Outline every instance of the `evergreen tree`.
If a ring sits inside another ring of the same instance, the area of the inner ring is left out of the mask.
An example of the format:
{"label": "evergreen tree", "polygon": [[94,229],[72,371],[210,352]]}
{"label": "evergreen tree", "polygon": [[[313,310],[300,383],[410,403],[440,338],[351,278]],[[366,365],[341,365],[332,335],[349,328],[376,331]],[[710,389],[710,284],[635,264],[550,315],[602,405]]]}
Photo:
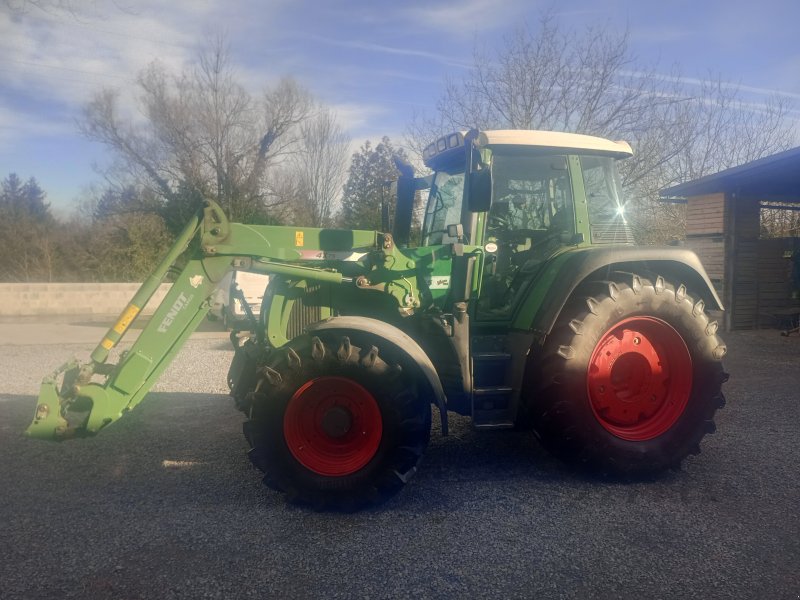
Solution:
{"label": "evergreen tree", "polygon": [[38,223],[48,223],[52,221],[49,204],[45,202],[46,195],[34,177],[30,177],[24,184],[16,173],[10,173],[0,186],[0,209],[6,217],[29,219]]}
{"label": "evergreen tree", "polygon": [[373,148],[370,141],[366,141],[357,153],[353,154],[348,179],[344,187],[340,220],[342,227],[353,229],[382,230],[382,210],[385,204],[390,220],[394,213],[394,200],[389,191],[388,182],[398,179],[399,173],[395,166],[394,157],[408,160],[403,149],[394,149],[389,138],[384,136],[379,144]]}
{"label": "evergreen tree", "polygon": [[0,280],[9,281],[19,281],[52,280],[55,272],[58,253],[54,242],[55,230],[55,221],[45,200],[47,196],[33,176],[23,183],[16,173],[11,173],[0,184]]}

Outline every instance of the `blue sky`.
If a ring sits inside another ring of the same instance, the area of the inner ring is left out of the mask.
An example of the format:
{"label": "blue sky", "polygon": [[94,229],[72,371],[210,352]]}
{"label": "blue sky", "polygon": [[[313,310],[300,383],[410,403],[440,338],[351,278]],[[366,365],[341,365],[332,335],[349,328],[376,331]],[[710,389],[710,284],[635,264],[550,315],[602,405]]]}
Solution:
{"label": "blue sky", "polygon": [[83,104],[101,87],[117,87],[124,95],[134,93],[133,81],[138,71],[156,58],[177,70],[192,60],[203,41],[220,32],[227,34],[236,68],[253,93],[290,74],[335,110],[355,143],[389,134],[398,144],[413,113],[432,109],[446,76],[457,79],[467,73],[476,39],[491,48],[521,23],[535,24],[542,9],[552,7],[563,26],[581,28],[591,23],[629,32],[632,51],[643,64],[656,64],[667,74],[676,64],[687,80],[717,74],[742,86],[745,99],[759,104],[774,92],[795,103],[800,121],[800,0],[578,0],[558,3],[529,0],[443,0],[384,2],[377,0],[171,0],[73,0],[77,15],[31,8],[21,15],[8,8],[26,0],[0,0],[0,178],[13,171],[25,178],[35,175],[55,208],[72,207],[88,185],[99,180],[91,165],[109,160],[103,147],[82,138],[74,124]]}

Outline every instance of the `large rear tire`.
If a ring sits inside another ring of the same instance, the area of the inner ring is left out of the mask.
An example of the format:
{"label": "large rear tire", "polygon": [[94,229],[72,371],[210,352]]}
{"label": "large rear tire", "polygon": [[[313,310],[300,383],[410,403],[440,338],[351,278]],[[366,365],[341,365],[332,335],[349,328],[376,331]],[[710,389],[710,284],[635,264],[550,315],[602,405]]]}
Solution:
{"label": "large rear tire", "polygon": [[532,409],[534,429],[545,447],[565,461],[613,475],[638,476],[680,466],[686,455],[700,453],[699,443],[706,434],[715,431],[714,412],[725,404],[720,385],[727,379],[720,362],[727,349],[717,335],[717,323],[709,320],[702,300],[694,301],[683,285],[675,286],[656,276],[653,282],[638,276],[618,273],[609,281],[596,281],[585,285],[569,300],[545,345],[537,374],[539,390]]}
{"label": "large rear tire", "polygon": [[291,341],[286,347],[272,352],[254,393],[250,395],[249,420],[244,425],[244,433],[252,448],[249,455],[254,465],[264,472],[264,484],[286,494],[289,501],[319,509],[355,510],[366,505],[381,503],[398,492],[417,470],[430,437],[431,419],[430,405],[418,395],[416,385],[410,373],[387,348],[381,348],[378,340],[354,332],[351,337],[303,336]]}

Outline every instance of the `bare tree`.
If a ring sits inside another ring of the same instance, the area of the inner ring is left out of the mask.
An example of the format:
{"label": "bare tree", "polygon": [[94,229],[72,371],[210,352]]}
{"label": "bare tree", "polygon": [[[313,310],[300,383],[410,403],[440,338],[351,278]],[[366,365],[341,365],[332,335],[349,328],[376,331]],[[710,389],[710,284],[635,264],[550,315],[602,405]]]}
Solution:
{"label": "bare tree", "polygon": [[583,32],[565,31],[549,11],[541,16],[537,31],[527,26],[515,30],[494,53],[476,47],[473,58],[473,68],[464,80],[448,79],[434,118],[417,119],[412,127],[413,139],[425,143],[445,132],[468,127],[560,130],[599,135],[633,133],[638,135],[644,125],[642,113],[680,113],[679,87],[638,68],[629,53],[627,34],[616,36],[604,28],[592,27]]}
{"label": "bare tree", "polygon": [[295,182],[295,192],[296,202],[294,206],[295,222],[315,227],[330,226],[336,204],[347,176],[348,154],[350,140],[336,121],[335,115],[330,109],[321,108],[315,115],[300,126],[301,138],[299,152],[293,156],[289,172],[290,176]]}
{"label": "bare tree", "polygon": [[79,125],[84,135],[107,145],[118,159],[115,167],[162,199],[167,222],[171,229],[179,227],[200,199],[206,197],[217,200],[235,220],[262,222],[269,219],[277,201],[267,187],[267,168],[297,151],[301,134],[299,125],[307,119],[312,108],[311,96],[290,79],[285,79],[256,99],[238,82],[223,40],[216,40],[200,57],[197,65],[178,75],[171,75],[157,62],[150,65],[138,78],[139,95],[137,104],[145,119],[137,121],[123,118],[120,113],[119,93],[113,90],[102,90],[86,107]]}
{"label": "bare tree", "polygon": [[598,25],[579,32],[564,29],[550,12],[544,12],[536,29],[524,26],[505,39],[495,52],[476,48],[472,70],[463,80],[448,80],[433,115],[418,115],[409,127],[407,144],[417,151],[445,132],[473,127],[535,129],[568,131],[630,141],[636,156],[621,163],[623,183],[632,201],[634,231],[642,241],[663,241],[682,233],[682,208],[657,202],[659,189],[790,147],[795,133],[786,117],[789,106],[777,97],[755,107],[740,100],[737,86],[711,78],[699,86],[690,86],[677,72],[660,74],[653,68],[640,65],[630,52],[627,34],[617,35]]}

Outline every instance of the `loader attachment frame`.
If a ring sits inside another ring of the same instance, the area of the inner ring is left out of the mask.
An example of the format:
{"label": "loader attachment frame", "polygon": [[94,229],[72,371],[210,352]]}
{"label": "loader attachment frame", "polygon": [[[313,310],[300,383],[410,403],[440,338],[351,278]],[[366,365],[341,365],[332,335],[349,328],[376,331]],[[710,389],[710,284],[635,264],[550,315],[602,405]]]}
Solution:
{"label": "loader attachment frame", "polygon": [[230,269],[230,259],[223,257],[188,260],[148,325],[129,351],[122,354],[117,365],[106,362],[112,350],[122,339],[175,264],[183,257],[203,227],[213,223],[220,233],[229,227],[221,208],[209,202],[205,208],[191,219],[160,263],[145,281],[91,354],[90,362],[84,363],[73,361],[65,364],[43,380],[34,419],[26,432],[29,436],[48,439],[62,439],[93,434],[112,422],[139,403],[202,319],[209,307],[207,300],[222,275]]}
{"label": "loader attachment frame", "polygon": [[[187,224],[163,259],[146,280],[93,351],[89,362],[70,361],[43,380],[33,421],[25,433],[32,437],[57,440],[94,434],[139,404],[155,382],[203,319],[211,306],[210,297],[221,279],[233,268],[339,284],[356,281],[331,268],[327,260],[338,260],[349,251],[363,256],[375,251],[388,255],[398,252],[387,235],[379,241],[379,234],[373,231],[335,230],[230,224],[217,203],[206,201],[205,206]],[[178,271],[166,296],[129,350],[120,354],[118,363],[108,363],[109,357],[168,274]],[[409,293],[394,285],[389,293],[402,306],[408,307]],[[386,284],[392,279],[391,269],[384,269]]]}

